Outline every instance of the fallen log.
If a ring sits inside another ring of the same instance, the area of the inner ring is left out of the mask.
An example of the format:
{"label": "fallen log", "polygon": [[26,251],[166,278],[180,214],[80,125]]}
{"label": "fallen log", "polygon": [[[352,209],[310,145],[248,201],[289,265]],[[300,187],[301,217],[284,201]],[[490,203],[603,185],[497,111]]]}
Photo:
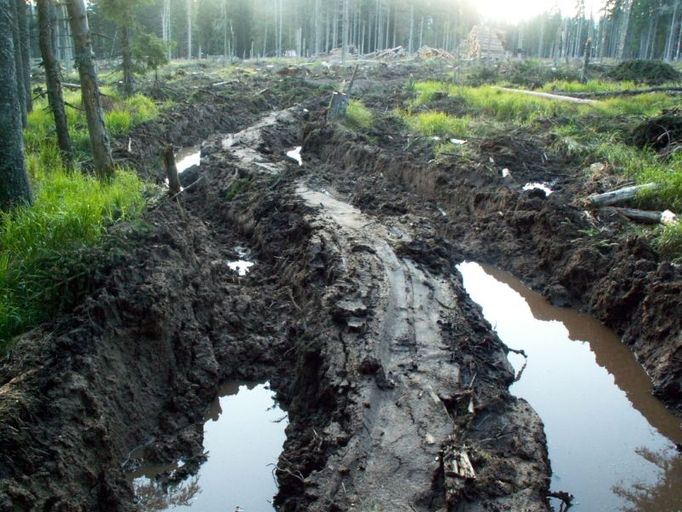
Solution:
{"label": "fallen log", "polygon": [[581,104],[589,104],[591,105],[597,103],[596,100],[585,99],[542,92],[534,91],[530,91],[521,89],[517,89],[501,87],[493,87],[495,89],[507,92],[517,93],[522,94],[544,98],[553,100],[562,101]]}
{"label": "fallen log", "polygon": [[624,202],[632,199],[642,192],[655,190],[658,186],[654,183],[649,183],[642,185],[630,186],[600,194],[594,194],[588,197],[590,204],[594,206],[608,206]]}
{"label": "fallen log", "polygon": [[[677,94],[682,93],[682,87],[668,87],[658,86],[648,88],[613,91],[591,92],[574,92],[566,93],[573,97],[580,98],[595,98],[621,96],[632,96],[659,92],[663,92],[673,94]],[[562,91],[555,91],[558,93],[562,93]]]}
{"label": "fallen log", "polygon": [[666,210],[662,212],[656,211],[649,211],[627,208],[614,207],[613,210],[627,218],[637,222],[651,224],[670,224],[676,221],[677,216],[669,210]]}

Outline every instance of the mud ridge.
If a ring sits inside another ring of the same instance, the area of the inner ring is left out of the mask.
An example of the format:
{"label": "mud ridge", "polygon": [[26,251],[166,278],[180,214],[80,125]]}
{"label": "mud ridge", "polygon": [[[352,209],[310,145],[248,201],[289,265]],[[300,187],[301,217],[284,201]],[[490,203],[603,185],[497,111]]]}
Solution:
{"label": "mud ridge", "polygon": [[525,181],[544,181],[549,177],[540,170],[523,175],[523,182],[505,180],[496,166],[469,169],[452,162],[440,165],[408,157],[389,147],[371,147],[361,137],[330,126],[313,124],[305,128],[304,154],[315,163],[319,162],[324,181],[349,194],[358,207],[384,215],[399,215],[409,212],[429,216],[438,227],[437,234],[451,243],[456,259],[471,259],[492,264],[515,273],[558,305],[575,307],[589,312],[620,334],[624,343],[631,348],[651,377],[656,395],[678,414],[682,414],[682,304],[682,274],[679,267],[660,259],[642,238],[634,237],[613,244],[591,235],[597,226],[616,234],[620,228],[609,217],[593,219],[575,199],[576,188],[568,187],[549,196],[535,191],[522,191]]}
{"label": "mud ridge", "polygon": [[[549,468],[542,423],[527,403],[511,396],[506,389],[514,377],[503,345],[464,292],[460,278],[451,272],[450,246],[435,239],[436,226],[420,217],[392,219],[359,212],[332,191],[320,190],[316,171],[287,159],[284,153],[302,139],[300,127],[308,114],[300,107],[272,114],[238,134],[213,136],[204,145],[205,158],[196,174],[200,181],[183,193],[179,202],[166,202],[145,216],[144,226],[122,234],[130,240],[130,250],[98,276],[96,290],[76,312],[23,336],[0,370],[0,510],[136,510],[132,488],[126,476],[132,450],[143,447],[145,461],[168,462],[183,456],[190,471],[202,462],[203,415],[222,381],[232,379],[269,380],[289,416],[287,440],[276,470],[281,489],[275,501],[282,511],[362,510],[381,503],[395,510],[548,510]],[[237,243],[250,245],[257,262],[252,274],[242,279],[227,267]],[[453,461],[469,461],[472,472],[457,469]]]}

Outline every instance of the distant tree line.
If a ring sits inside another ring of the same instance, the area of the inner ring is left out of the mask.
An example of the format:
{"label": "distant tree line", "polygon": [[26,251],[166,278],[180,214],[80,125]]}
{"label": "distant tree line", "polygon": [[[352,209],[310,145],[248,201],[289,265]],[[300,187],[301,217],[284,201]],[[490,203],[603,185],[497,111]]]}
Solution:
{"label": "distant tree line", "polygon": [[[315,56],[339,48],[348,52],[365,54],[399,45],[411,52],[425,45],[440,48],[465,57],[460,45],[475,24],[481,23],[472,0],[93,0],[88,5],[90,24],[93,30],[93,47],[97,58],[123,57],[130,65],[134,54],[135,38],[143,34],[163,40],[166,58],[202,58],[208,56],[222,56],[228,58],[249,58],[283,56]],[[574,16],[566,17],[556,7],[514,26],[501,24],[495,27],[508,53],[540,58],[581,58],[589,38],[594,57],[624,59],[633,58],[675,60],[682,58],[682,0],[606,0],[601,10],[594,14],[586,12],[585,0],[575,0]],[[68,64],[73,58],[68,31],[68,19],[63,0],[50,0],[56,13],[55,44],[58,57]],[[125,86],[132,86],[132,78],[126,74]],[[158,52],[158,41],[152,40],[146,43],[155,45]]]}

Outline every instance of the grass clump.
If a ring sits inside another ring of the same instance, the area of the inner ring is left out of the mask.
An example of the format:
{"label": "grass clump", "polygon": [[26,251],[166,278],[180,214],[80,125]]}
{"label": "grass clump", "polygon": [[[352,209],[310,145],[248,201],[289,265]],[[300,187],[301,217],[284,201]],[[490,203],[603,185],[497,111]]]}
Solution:
{"label": "grass clump", "polygon": [[141,181],[131,172],[119,170],[111,182],[104,184],[92,177],[59,168],[32,176],[35,190],[35,203],[29,207],[22,207],[0,214],[0,351],[5,348],[9,339],[73,305],[82,295],[82,280],[97,264],[97,258],[89,250],[100,242],[108,225],[117,220],[134,217],[141,212],[144,204]]}
{"label": "grass clump", "polygon": [[666,226],[662,227],[655,241],[655,244],[660,253],[678,262],[682,262],[682,221],[678,220],[678,221]]}
{"label": "grass clump", "polygon": [[403,120],[411,131],[418,133],[424,136],[437,137],[456,137],[461,138],[469,135],[470,117],[455,117],[442,112],[423,112],[413,115],[407,114],[403,116]]}
{"label": "grass clump", "polygon": [[372,113],[360,100],[350,100],[346,112],[346,120],[348,124],[356,128],[367,129],[371,128],[374,122],[374,118]]}

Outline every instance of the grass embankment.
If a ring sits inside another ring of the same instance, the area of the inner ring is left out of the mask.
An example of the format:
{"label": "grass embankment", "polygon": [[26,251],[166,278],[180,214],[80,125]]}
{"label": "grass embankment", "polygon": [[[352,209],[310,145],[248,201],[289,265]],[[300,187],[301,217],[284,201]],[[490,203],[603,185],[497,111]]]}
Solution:
{"label": "grass embankment", "polygon": [[[643,183],[653,182],[659,185],[656,193],[640,197],[640,204],[645,207],[682,213],[682,155],[678,152],[665,160],[651,149],[635,147],[632,143],[632,130],[641,123],[677,105],[676,98],[660,92],[601,100],[592,105],[577,104],[503,91],[492,86],[470,87],[433,81],[412,84],[414,96],[405,110],[396,112],[409,130],[422,136],[455,137],[462,138],[491,137],[522,127],[530,133],[543,137],[551,134],[553,139],[552,148],[567,157],[576,168],[588,168],[592,162],[602,162],[636,182]],[[609,82],[593,81],[586,84],[571,82],[555,82],[545,85],[544,90],[604,92],[636,88],[633,82]],[[661,251],[671,257],[682,258],[682,227],[678,223],[671,226],[655,228],[655,241]],[[429,106],[445,99],[457,102],[456,114],[442,112]],[[435,142],[437,152],[442,152],[443,142]]]}
{"label": "grass embankment", "polygon": [[[11,338],[37,325],[55,314],[74,306],[86,291],[88,278],[102,261],[101,247],[107,227],[117,221],[137,217],[144,208],[143,184],[131,170],[118,169],[112,182],[103,183],[79,170],[67,171],[62,164],[57,147],[53,120],[44,100],[35,102],[24,137],[27,165],[34,193],[35,204],[0,214],[0,353],[9,348]],[[152,101],[140,94],[124,100],[110,94],[104,98],[108,107],[105,118],[112,135],[125,135],[134,126],[158,115],[158,109]],[[83,111],[67,107],[70,131],[78,163],[89,159],[87,127]],[[67,93],[66,101],[76,107],[80,104],[79,93]]]}

